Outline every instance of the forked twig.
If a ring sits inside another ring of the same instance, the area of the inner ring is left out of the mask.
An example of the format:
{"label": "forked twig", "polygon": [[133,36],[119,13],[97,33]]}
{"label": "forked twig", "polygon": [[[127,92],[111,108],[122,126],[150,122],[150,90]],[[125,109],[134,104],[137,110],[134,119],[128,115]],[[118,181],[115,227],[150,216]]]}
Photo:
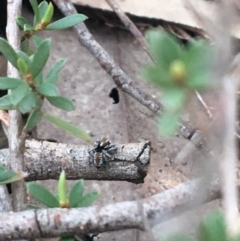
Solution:
{"label": "forked twig", "polygon": [[[137,84],[133,82],[131,78],[120,68],[102,47],[99,43],[95,41],[93,37],[82,22],[74,27],[75,31],[77,32],[77,36],[79,41],[94,57],[99,63],[104,70],[111,76],[115,83],[120,89],[128,94],[138,101],[150,110],[155,114],[162,112],[163,108],[162,104],[150,95],[142,90]],[[76,14],[77,12],[75,8],[70,0],[53,0],[62,13],[67,16],[67,15]],[[194,128],[183,123],[179,129],[179,131],[186,139],[194,130]]]}

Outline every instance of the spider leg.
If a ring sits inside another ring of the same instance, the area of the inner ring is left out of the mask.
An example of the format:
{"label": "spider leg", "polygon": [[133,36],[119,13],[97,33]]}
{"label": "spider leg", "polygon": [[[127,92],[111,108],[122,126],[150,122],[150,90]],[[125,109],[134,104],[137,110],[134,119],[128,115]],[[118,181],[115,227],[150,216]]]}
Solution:
{"label": "spider leg", "polygon": [[94,142],[94,149],[95,149],[99,146],[100,142],[100,140],[98,140]]}
{"label": "spider leg", "polygon": [[117,147],[113,144],[111,144],[107,149],[106,151],[110,154],[113,155],[117,152]]}
{"label": "spider leg", "polygon": [[104,161],[109,162],[109,161],[114,159],[114,157],[111,152],[110,154],[108,150],[103,150],[102,152],[104,159]]}

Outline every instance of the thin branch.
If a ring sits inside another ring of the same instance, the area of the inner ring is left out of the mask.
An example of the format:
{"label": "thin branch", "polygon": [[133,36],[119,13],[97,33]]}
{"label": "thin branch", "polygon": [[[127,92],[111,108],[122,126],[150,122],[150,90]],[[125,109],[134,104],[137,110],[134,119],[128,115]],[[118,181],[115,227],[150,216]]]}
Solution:
{"label": "thin branch", "polygon": [[154,59],[148,49],[146,41],[142,34],[135,25],[121,9],[117,3],[113,0],[105,0],[109,5],[112,9],[117,15],[125,26],[134,36],[142,46],[145,51],[149,56],[152,60],[153,62],[154,60]]}
{"label": "thin branch", "polygon": [[210,109],[203,99],[199,92],[197,91],[195,91],[196,96],[199,101],[202,105],[204,110],[204,112],[209,119],[212,120],[213,120],[213,115]]}
{"label": "thin branch", "polygon": [[[99,63],[104,70],[111,76],[118,88],[125,92],[141,103],[155,114],[161,113],[163,109],[163,105],[150,95],[142,90],[137,84],[133,82],[131,78],[120,68],[108,54],[99,44],[99,43],[95,41],[93,37],[83,23],[82,23],[75,26],[74,28],[77,33],[78,39],[81,44],[90,52]],[[70,0],[52,0],[57,6],[63,14],[67,16],[72,14],[76,14],[77,12],[75,8]],[[188,138],[189,134],[190,136],[195,129],[189,125],[182,123],[183,128],[179,128],[179,132],[185,137]]]}
{"label": "thin branch", "polygon": [[[9,112],[10,120],[10,124],[8,132],[9,134],[9,142],[11,165],[11,169],[17,171],[23,170],[24,154],[23,155],[24,147],[23,149],[24,143],[24,139],[20,138],[21,134],[21,115],[19,111],[14,110]],[[20,48],[20,41],[21,37],[19,29],[16,22],[16,18],[21,15],[22,0],[15,0],[13,1],[9,0],[7,7],[7,25],[6,29],[8,42],[10,43],[13,48],[19,50]],[[25,185],[24,181],[19,181],[12,184],[12,188],[13,194],[12,192],[13,205],[14,211],[18,211],[22,210],[22,206],[26,201],[26,192]],[[8,62],[8,77],[18,78],[20,77],[19,73],[16,68],[15,68]]]}
{"label": "thin branch", "polygon": [[[118,145],[117,152],[113,161],[112,161],[98,169],[93,165],[95,164],[90,165],[89,154],[88,152],[94,147],[90,146],[80,146],[49,142],[45,141],[41,142],[33,140],[27,140],[26,143],[25,152],[24,171],[30,175],[25,179],[28,181],[54,179],[58,179],[60,172],[64,169],[68,179],[76,180],[81,178],[89,180],[117,180],[128,181],[136,183],[143,183],[145,176],[147,175],[148,167],[150,163],[150,142],[148,141],[140,143],[134,143]],[[9,151],[8,149],[0,150],[0,164],[4,165],[7,168],[9,168],[10,160]]]}
{"label": "thin branch", "polygon": [[[185,212],[195,208],[198,202],[203,190],[199,189],[203,180],[197,178],[197,180],[186,182],[174,188],[155,195],[149,198],[142,200],[142,213],[139,209],[139,201],[129,201],[110,204],[103,206],[94,206],[86,208],[66,209],[44,209],[32,210],[16,213],[1,214],[0,219],[0,240],[5,240],[25,238],[43,238],[58,237],[62,235],[66,236],[81,233],[98,233],[102,232],[136,228],[144,230],[144,219],[146,219],[152,227],[153,226],[170,219]],[[216,180],[212,185],[207,185],[206,195],[205,202],[213,200],[220,197],[219,189],[219,185]]]}
{"label": "thin branch", "polygon": [[224,86],[222,95],[224,106],[224,121],[223,119],[224,127],[224,137],[223,146],[225,147],[223,151],[223,159],[221,163],[222,184],[223,200],[223,205],[225,209],[227,223],[230,233],[235,232],[239,229],[239,225],[238,194],[236,183],[237,176],[236,175],[237,160],[237,156],[235,132],[235,127],[237,108],[237,100],[236,96],[237,84],[235,78],[225,78],[223,83],[223,87]]}

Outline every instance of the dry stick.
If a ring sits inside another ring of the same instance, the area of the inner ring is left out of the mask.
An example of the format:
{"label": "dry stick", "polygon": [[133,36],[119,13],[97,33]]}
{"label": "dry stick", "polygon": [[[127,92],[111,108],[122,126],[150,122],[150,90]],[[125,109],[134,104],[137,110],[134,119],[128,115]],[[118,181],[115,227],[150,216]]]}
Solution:
{"label": "dry stick", "polygon": [[0,219],[0,240],[6,240],[24,238],[45,238],[74,235],[81,233],[96,233],[126,229],[136,228],[140,229],[144,229],[144,216],[151,226],[159,224],[185,212],[185,211],[196,208],[196,202],[203,196],[202,191],[207,192],[207,197],[204,201],[210,201],[220,197],[219,188],[219,184],[216,180],[212,185],[207,185],[204,191],[200,189],[203,180],[199,179],[181,184],[174,188],[160,193],[148,198],[142,200],[142,213],[139,209],[139,205],[138,201],[129,201],[110,204],[103,206],[94,206],[86,208],[66,209],[44,209],[32,210],[16,213],[1,214]]}
{"label": "dry stick", "polygon": [[152,60],[153,62],[154,60],[154,59],[150,52],[149,52],[145,38],[143,37],[141,33],[135,25],[121,9],[117,3],[113,0],[105,0],[109,5],[112,9],[117,15],[125,26],[134,36],[142,46],[143,48]]}
{"label": "dry stick", "polygon": [[[145,39],[142,34],[135,25],[121,9],[117,3],[113,0],[105,0],[120,19],[127,29],[129,29],[129,30],[142,46],[154,63],[154,59],[150,52],[148,50],[147,44]],[[211,121],[212,117],[212,114],[209,108],[201,96],[198,91],[195,91],[196,96],[199,101],[202,105],[204,109],[204,114],[205,112],[207,116]]]}
{"label": "dry stick", "polygon": [[[14,110],[9,112],[10,120],[10,124],[8,132],[9,140],[9,144],[11,163],[11,169],[17,171],[23,170],[24,154],[24,149],[23,147],[24,143],[24,139],[20,138],[21,132],[21,116],[19,111]],[[6,29],[8,42],[13,48],[19,50],[20,48],[20,41],[21,37],[19,29],[16,22],[16,18],[21,15],[22,1],[18,0],[11,1],[9,0],[7,7],[7,25]],[[22,210],[22,207],[26,200],[26,192],[25,185],[24,181],[19,181],[12,184],[12,191],[13,191],[12,195],[13,205],[14,211],[18,211]],[[19,71],[8,62],[8,77],[16,78],[20,78]]]}
{"label": "dry stick", "polygon": [[[83,23],[81,23],[74,27],[74,28],[77,33],[78,39],[81,44],[90,52],[99,63],[104,70],[111,76],[115,83],[120,89],[128,94],[138,101],[143,105],[156,114],[161,112],[163,109],[163,107],[160,102],[159,102],[150,95],[142,90],[137,84],[133,82],[131,78],[120,68],[108,54],[94,39],[86,27]],[[65,16],[78,13],[70,0],[53,0],[58,7]],[[178,131],[186,138],[188,138],[194,132],[194,128],[183,123]]]}
{"label": "dry stick", "polygon": [[237,108],[237,100],[236,96],[237,84],[236,78],[225,78],[223,84],[223,94],[222,92],[223,104],[224,118],[223,122],[224,126],[223,130],[225,130],[224,136],[224,140],[223,147],[224,145],[223,155],[223,159],[220,165],[221,169],[222,181],[223,205],[226,213],[226,219],[229,230],[230,233],[234,232],[236,233],[239,229],[239,225],[238,221],[239,217],[238,204],[238,194],[236,184],[236,172],[237,162],[236,139],[234,134],[235,132],[235,127]]}
{"label": "dry stick", "polygon": [[[24,171],[29,174],[26,178],[27,181],[54,179],[58,179],[60,172],[64,169],[68,179],[76,180],[81,178],[91,180],[116,180],[127,181],[137,183],[143,183],[144,178],[147,174],[150,161],[150,151],[151,147],[149,141],[138,143],[134,143],[117,145],[117,152],[115,155],[114,160],[103,166],[102,168],[98,169],[94,165],[89,165],[89,152],[93,146],[79,145],[80,146],[49,142],[45,141],[41,142],[33,140],[27,140],[26,143],[25,152]],[[0,150],[0,164],[4,165],[8,169],[10,161],[9,151],[8,149]]]}

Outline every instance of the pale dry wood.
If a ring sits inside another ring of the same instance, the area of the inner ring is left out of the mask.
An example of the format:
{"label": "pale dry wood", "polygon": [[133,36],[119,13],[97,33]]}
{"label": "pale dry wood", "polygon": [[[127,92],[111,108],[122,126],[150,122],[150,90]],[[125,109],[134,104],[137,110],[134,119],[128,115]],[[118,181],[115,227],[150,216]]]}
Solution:
{"label": "pale dry wood", "polygon": [[[9,111],[10,123],[8,131],[10,153],[11,163],[11,169],[15,171],[21,171],[23,168],[24,156],[23,151],[24,153],[23,145],[24,147],[24,138],[20,138],[22,129],[21,128],[21,115],[19,111],[13,110]],[[20,50],[20,43],[21,37],[20,30],[17,25],[16,18],[21,15],[22,1],[20,0],[15,0],[13,1],[9,0],[7,6],[7,25],[6,29],[7,37],[9,44],[15,49]],[[14,211],[18,211],[22,210],[23,206],[26,201],[26,191],[25,184],[23,180],[21,180],[12,184],[12,195],[13,205]],[[7,72],[9,77],[18,78],[20,77],[19,71],[8,62],[8,68]]]}
{"label": "pale dry wood", "polygon": [[6,187],[5,185],[1,185],[0,188],[0,213],[4,212],[8,212],[12,211],[12,209],[11,200]]}
{"label": "pale dry wood", "polygon": [[[0,240],[6,240],[24,238],[43,238],[58,237],[62,235],[70,235],[82,233],[96,233],[133,228],[144,229],[145,220],[147,220],[150,226],[153,226],[172,218],[185,212],[195,208],[200,204],[220,197],[219,188],[219,184],[217,181],[211,182],[213,185],[207,185],[206,180],[198,179],[193,181],[189,181],[174,188],[155,195],[146,199],[140,200],[141,204],[140,206],[138,201],[129,201],[110,204],[103,206],[94,206],[86,208],[66,209],[52,209],[32,210],[16,213],[3,213],[0,217]],[[201,189],[203,181],[207,186]],[[142,211],[138,209],[142,204]]]}
{"label": "pale dry wood", "polygon": [[117,15],[125,26],[134,36],[142,46],[143,48],[152,60],[154,61],[153,57],[152,56],[148,49],[146,40],[145,39],[142,34],[135,25],[129,18],[121,9],[119,5],[113,0],[105,0],[109,5],[112,9]]}
{"label": "pale dry wood", "polygon": [[[26,143],[25,152],[24,171],[30,175],[25,179],[28,181],[54,179],[58,179],[61,170],[65,170],[68,179],[72,179],[74,180],[82,178],[88,180],[119,180],[137,183],[142,183],[147,173],[150,162],[150,151],[151,147],[149,141],[138,143],[133,143],[117,145],[118,148],[114,160],[103,166],[103,167],[97,170],[93,163],[91,166],[88,152],[93,148],[93,146],[73,145],[43,141],[27,140]],[[9,149],[0,150],[0,164],[4,165],[8,169],[10,165]]]}

